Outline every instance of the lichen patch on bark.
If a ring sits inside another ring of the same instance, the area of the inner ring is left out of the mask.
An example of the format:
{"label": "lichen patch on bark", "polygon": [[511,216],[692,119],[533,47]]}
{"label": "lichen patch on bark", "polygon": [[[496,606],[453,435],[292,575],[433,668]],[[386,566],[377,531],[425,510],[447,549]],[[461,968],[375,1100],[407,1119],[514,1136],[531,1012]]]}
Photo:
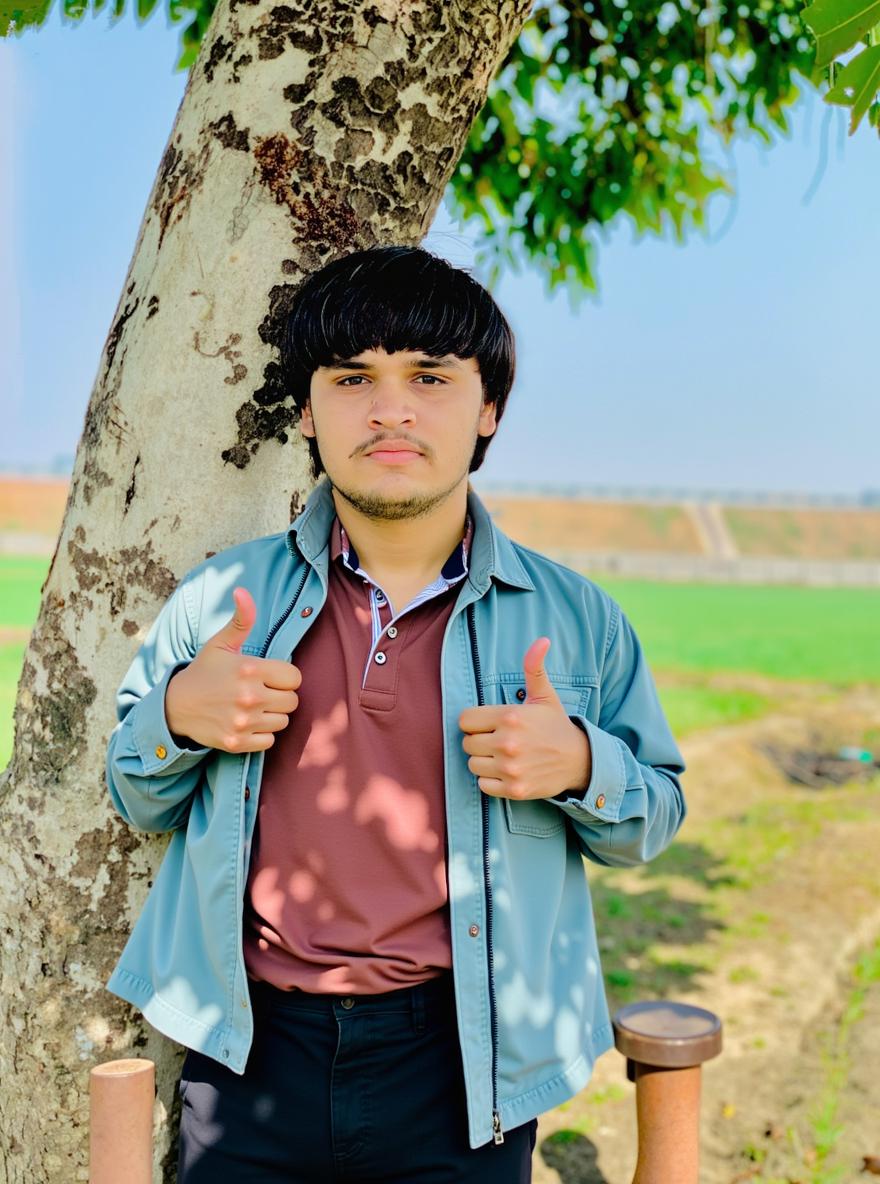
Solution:
{"label": "lichen patch on bark", "polygon": [[228,112],[223,117],[208,124],[209,129],[225,148],[245,152],[249,151],[249,129],[238,129],[232,112]]}
{"label": "lichen patch on bark", "polygon": [[[351,249],[360,229],[360,221],[350,205],[328,181],[326,168],[301,150],[282,133],[258,139],[253,154],[257,163],[260,182],[271,194],[277,204],[285,206],[293,217],[297,240],[314,243],[330,243],[339,251]],[[303,192],[304,188],[315,189],[315,196]]]}
{"label": "lichen patch on bark", "polygon": [[[107,553],[85,547],[86,534],[82,525],[78,525],[67,542],[68,557],[73,571],[77,589],[83,593],[98,591],[107,597],[107,606],[111,617],[115,618],[124,610],[129,592],[134,588],[141,588],[161,602],[168,598],[178,583],[173,572],[154,556],[154,542],[149,538],[143,545],[122,547],[115,552]],[[77,598],[76,591],[72,591],[68,599],[73,610],[78,603],[82,611],[89,611],[92,605],[88,599]]]}

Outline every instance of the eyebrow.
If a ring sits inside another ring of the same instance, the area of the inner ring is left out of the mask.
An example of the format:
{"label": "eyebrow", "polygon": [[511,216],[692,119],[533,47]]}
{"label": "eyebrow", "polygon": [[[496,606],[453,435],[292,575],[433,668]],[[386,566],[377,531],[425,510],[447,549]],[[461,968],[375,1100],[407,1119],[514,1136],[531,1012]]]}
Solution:
{"label": "eyebrow", "polygon": [[[412,369],[461,369],[461,363],[451,355],[437,358],[424,355],[407,363],[408,367]],[[353,359],[334,358],[326,368],[335,369],[368,370],[372,368],[370,363],[361,362]]]}

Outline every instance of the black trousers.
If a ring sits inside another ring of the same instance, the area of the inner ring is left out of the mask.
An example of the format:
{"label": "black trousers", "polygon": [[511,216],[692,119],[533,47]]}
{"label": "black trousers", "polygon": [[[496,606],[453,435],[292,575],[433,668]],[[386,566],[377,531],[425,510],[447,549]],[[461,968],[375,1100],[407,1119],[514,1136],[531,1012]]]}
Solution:
{"label": "black trousers", "polygon": [[191,1049],[185,1060],[179,1088],[182,1100],[178,1169],[178,1184],[416,1184],[529,1184],[538,1121],[533,1120],[504,1134],[504,1143],[469,1148],[463,1078],[450,973],[437,980],[379,995],[350,997],[279,991],[265,984],[251,984],[255,1026],[254,1041],[243,1077]]}

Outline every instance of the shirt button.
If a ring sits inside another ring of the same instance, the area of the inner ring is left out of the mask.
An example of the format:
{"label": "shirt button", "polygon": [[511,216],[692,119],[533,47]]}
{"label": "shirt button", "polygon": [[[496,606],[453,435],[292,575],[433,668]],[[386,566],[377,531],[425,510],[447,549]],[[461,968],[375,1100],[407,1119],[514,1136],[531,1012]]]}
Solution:
{"label": "shirt button", "polygon": [[155,749],[155,754],[158,759],[163,760],[167,757],[167,751],[164,745],[158,744]]}
{"label": "shirt button", "polygon": [[526,697],[526,692],[524,688],[519,688],[516,692],[516,697],[518,701],[522,702]]}
{"label": "shirt button", "polygon": [[379,665],[383,665],[387,660],[386,653],[379,651],[375,654],[374,659],[375,663]]}
{"label": "shirt button", "polygon": [[381,591],[377,590],[375,594],[375,598],[378,603],[384,603],[385,599],[384,595]]}
{"label": "shirt button", "polygon": [[305,606],[301,611],[301,618],[307,618],[312,615],[313,609],[311,606]]}
{"label": "shirt button", "polygon": [[244,792],[244,798],[246,801],[249,800],[250,796],[250,788],[246,786]]}
{"label": "shirt button", "polygon": [[388,637],[392,639],[396,638],[398,634],[398,630],[396,626],[392,625],[388,627],[387,632]]}
{"label": "shirt button", "polygon": [[346,997],[341,1000],[341,1005],[344,1009],[349,1010],[354,1007],[355,1001],[352,997]]}
{"label": "shirt button", "polygon": [[472,924],[469,928],[468,932],[471,937],[477,937],[480,931],[478,925]]}
{"label": "shirt button", "polygon": [[596,806],[598,809],[602,809],[606,802],[606,798],[604,794],[599,794],[596,799]]}

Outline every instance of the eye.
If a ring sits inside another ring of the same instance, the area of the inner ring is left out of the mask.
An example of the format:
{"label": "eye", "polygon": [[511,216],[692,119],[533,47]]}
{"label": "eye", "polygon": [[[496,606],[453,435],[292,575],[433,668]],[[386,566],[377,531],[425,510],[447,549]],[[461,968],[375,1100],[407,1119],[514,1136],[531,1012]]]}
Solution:
{"label": "eye", "polygon": [[340,386],[344,386],[349,384],[352,379],[357,380],[363,379],[364,375],[354,374],[346,377],[340,380],[336,385]]}
{"label": "eye", "polygon": [[416,376],[419,378],[426,378],[431,380],[430,385],[445,385],[446,381],[433,374],[429,373]]}

